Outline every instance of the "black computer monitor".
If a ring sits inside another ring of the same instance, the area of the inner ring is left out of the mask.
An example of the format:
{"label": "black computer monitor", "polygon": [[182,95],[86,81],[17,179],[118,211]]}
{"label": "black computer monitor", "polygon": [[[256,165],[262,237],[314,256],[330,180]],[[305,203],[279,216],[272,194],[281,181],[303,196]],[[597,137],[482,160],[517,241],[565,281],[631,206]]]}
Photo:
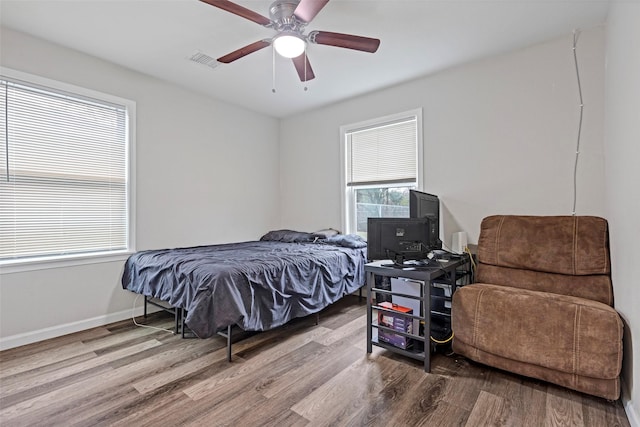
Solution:
{"label": "black computer monitor", "polygon": [[440,204],[438,196],[416,190],[410,190],[409,202],[410,208],[410,218],[427,218],[431,220],[431,225],[429,241],[427,243],[429,250],[440,249],[442,248],[442,243],[439,237]]}
{"label": "black computer monitor", "polygon": [[368,218],[367,241],[368,260],[392,260],[398,265],[408,260],[420,260],[425,258],[430,250],[428,244],[432,221],[428,218]]}

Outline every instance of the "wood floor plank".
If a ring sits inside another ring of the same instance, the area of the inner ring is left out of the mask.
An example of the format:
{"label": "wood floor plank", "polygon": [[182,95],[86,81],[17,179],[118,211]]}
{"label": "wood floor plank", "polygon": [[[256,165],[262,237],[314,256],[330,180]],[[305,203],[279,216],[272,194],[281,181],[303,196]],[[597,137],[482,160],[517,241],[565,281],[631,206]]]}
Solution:
{"label": "wood floor plank", "polygon": [[191,417],[187,420],[182,418],[172,420],[172,422],[178,421],[180,425],[196,427],[217,425],[226,426],[237,425],[232,421],[240,414],[255,411],[256,406],[264,402],[265,398],[254,390],[250,389],[223,401],[224,403],[216,405],[206,405],[209,407],[198,412],[195,417]]}
{"label": "wood floor plank", "polygon": [[545,426],[577,426],[584,425],[582,406],[579,395],[566,389],[561,389],[549,388],[546,397],[546,409]]}
{"label": "wood floor plank", "polygon": [[479,426],[500,426],[505,425],[506,419],[504,412],[504,399],[500,397],[484,391],[481,391],[478,397],[466,423],[466,426],[472,427]]}
{"label": "wood floor plank", "polygon": [[[568,425],[630,427],[620,400],[612,402],[481,365],[455,355],[433,354],[431,373],[425,373],[421,362],[375,347],[370,355],[366,353],[366,305],[355,296],[349,296],[321,312],[318,326],[313,316],[294,320],[284,327],[251,336],[233,345],[233,362],[227,362],[225,340],[217,336],[208,340],[184,339],[177,335],[136,326],[129,320],[0,353],[0,423],[2,427],[25,426],[155,426],[159,425],[302,426],[422,426],[505,425],[509,426]],[[174,317],[165,313],[156,313],[141,321],[153,326],[173,328]]]}
{"label": "wood floor plank", "polygon": [[69,344],[81,342],[85,340],[97,338],[112,334],[106,327],[97,327],[91,329],[74,333],[51,339],[46,340],[2,351],[0,351],[0,367],[15,359],[24,359],[35,354],[48,352],[52,350],[57,350]]}
{"label": "wood floor plank", "polygon": [[315,339],[315,341],[323,345],[329,345],[352,334],[356,331],[363,330],[361,329],[366,328],[366,321],[360,316],[347,323],[340,326],[333,330],[333,332],[329,333]]}
{"label": "wood floor plank", "polygon": [[112,414],[109,425],[137,426],[142,425],[167,425],[167,419],[183,419],[180,412],[197,412],[205,410],[217,403],[203,398],[200,402],[195,402],[184,394],[183,390],[206,379],[227,368],[229,364],[225,357],[217,360],[212,359],[208,365],[197,371],[192,372],[185,376],[168,383],[145,394],[140,394],[136,401],[127,403]]}
{"label": "wood floor plank", "polygon": [[[142,378],[131,384],[139,393],[144,394],[148,393],[172,382],[188,376],[193,373],[212,365],[213,361],[222,361],[226,356],[226,348],[212,351],[207,351],[209,343],[204,340],[199,340],[190,345],[172,350],[169,353],[165,352],[152,356],[161,361],[167,368],[150,372]],[[184,356],[184,352],[190,352],[191,355],[199,355],[194,358]],[[202,348],[202,352],[196,352],[196,348]]]}
{"label": "wood floor plank", "polygon": [[297,349],[312,341],[317,339],[321,336],[326,334],[331,331],[322,327],[316,327],[311,329],[308,333],[295,335],[286,340],[287,345],[270,348],[263,351],[252,359],[252,365],[248,364],[235,364],[228,369],[215,376],[184,390],[185,394],[195,400],[199,399],[227,384],[239,378],[253,373],[253,365],[262,366],[267,366],[287,356]]}
{"label": "wood floor plank", "polygon": [[[196,402],[185,394],[184,390],[207,379],[228,368],[230,364],[224,357],[218,360],[212,360],[210,364],[201,370],[191,373],[187,376],[173,381],[142,396],[145,406],[155,406],[153,411],[142,410],[134,419],[135,423],[131,423],[131,418],[127,417],[128,423],[117,422],[118,425],[181,425],[213,407],[226,404],[227,399],[235,398],[238,393],[229,392],[222,395],[209,394]],[[163,400],[165,404],[156,406],[155,402],[159,399]],[[167,395],[171,395],[175,398],[169,401],[163,398]],[[139,405],[134,405],[132,409],[139,410]],[[241,395],[245,395],[244,390]]]}
{"label": "wood floor plank", "polygon": [[0,363],[0,379],[43,367],[48,365],[84,354],[92,352],[92,349],[88,347],[81,342],[74,342],[62,346],[58,348],[54,348],[41,353],[35,353],[23,358],[16,358]]}
{"label": "wood floor plank", "polygon": [[326,308],[320,312],[320,325],[328,329],[336,329],[353,320],[362,317],[362,308],[366,306],[366,298],[360,298],[356,295],[347,295],[342,299],[349,304],[334,304]]}
{"label": "wood floor plank", "polygon": [[93,352],[87,352],[74,357],[69,358],[56,362],[51,363],[37,368],[22,372],[9,376],[0,379],[0,399],[6,387],[14,387],[16,383],[29,383],[33,378],[55,372],[60,369],[64,369],[77,363],[81,363],[87,360],[97,357],[97,355]]}
{"label": "wood floor plank", "polygon": [[[366,397],[356,411],[353,412],[345,422],[350,425],[383,425],[394,423],[401,425],[416,425],[417,420],[423,418],[424,414],[419,413],[423,407],[428,413],[432,412],[441,393],[442,385],[437,383],[442,383],[442,379],[425,373],[421,370],[413,367],[409,369],[399,361],[380,357],[379,361],[393,365],[395,369],[381,371],[381,379],[383,386],[381,391],[370,390]],[[419,393],[419,384],[426,380],[430,383],[428,388],[429,394]],[[413,405],[406,406],[407,402],[413,402]],[[422,405],[425,401],[429,401],[426,405]]]}
{"label": "wood floor plank", "polygon": [[289,409],[275,415],[263,412],[264,417],[259,417],[259,414],[255,413],[261,409],[259,408],[254,408],[256,412],[249,412],[245,411],[245,415],[250,414],[254,416],[253,418],[246,418],[242,417],[235,420],[232,425],[245,426],[277,427],[287,426],[290,427],[303,427],[309,425],[309,421]]}
{"label": "wood floor plank", "polygon": [[470,365],[464,360],[458,360],[438,354],[432,357],[432,374],[440,376],[445,379],[442,395],[443,401],[453,405],[470,414],[482,388],[482,384],[485,384],[484,373],[481,369],[469,369]]}
{"label": "wood floor plank", "polygon": [[292,410],[314,423],[317,423],[326,418],[339,423],[349,418],[353,407],[367,401],[369,393],[378,394],[384,389],[386,375],[392,375],[388,371],[396,369],[395,364],[390,360],[381,358],[377,361],[361,358],[339,373],[310,394],[304,399],[292,406]]}
{"label": "wood floor plank", "polygon": [[[443,424],[443,419],[444,409],[448,407],[447,402],[443,400],[443,395],[447,382],[446,378],[439,376],[427,374],[420,368],[413,372],[410,377],[415,380],[405,389],[399,388],[397,393],[400,395],[388,398],[389,411],[381,412],[378,417],[384,419],[386,424],[402,423],[406,425],[420,425],[431,419],[435,420],[435,424]],[[467,413],[462,413],[458,410],[457,412],[460,417],[464,416],[466,418]]]}
{"label": "wood floor plank", "polygon": [[306,426],[310,422],[290,409],[291,404],[286,399],[264,399],[259,403],[252,407],[251,411],[242,411],[230,420],[230,425],[239,426]]}
{"label": "wood floor plank", "polygon": [[[132,402],[128,402],[123,405],[112,412],[108,418],[95,423],[95,426],[121,427],[140,426],[153,426],[152,418],[156,416],[164,411],[168,412],[175,411],[184,411],[186,406],[192,404],[189,398],[183,394],[179,387],[158,389],[150,393],[140,396]],[[158,425],[170,425],[159,421]]]}
{"label": "wood floor plank", "polygon": [[[173,339],[161,341],[161,346],[157,348],[151,348],[110,362],[111,367],[116,368],[145,360],[148,362],[153,361],[153,371],[146,372],[150,376],[155,375],[156,373],[166,371],[179,364],[188,362],[193,359],[202,355],[211,353],[221,348],[221,344],[211,340],[185,340],[178,337],[171,338]],[[152,334],[149,338],[153,337]]]}
{"label": "wood floor plank", "polygon": [[[271,376],[260,380],[256,387],[268,398],[277,398],[288,401],[288,395],[294,395],[301,399],[333,377],[348,366],[356,361],[366,356],[348,347],[338,350],[334,347],[327,346],[312,355],[302,364],[276,377]],[[315,369],[308,369],[311,365]],[[291,405],[297,402],[292,402]]]}
{"label": "wood floor plank", "polygon": [[[206,393],[200,393],[192,395],[188,392],[196,388],[185,389],[185,393],[196,401],[207,397],[208,401],[216,405],[231,399],[238,394],[243,394],[250,390],[255,390],[259,387],[259,383],[256,379],[256,370],[261,371],[266,380],[282,375],[296,366],[304,363],[305,359],[318,351],[321,346],[313,341],[311,341],[306,344],[295,349],[289,357],[279,359],[271,361],[268,365],[253,365],[250,370],[243,369],[235,376],[232,382],[222,382],[218,383],[214,386],[208,379],[204,381],[207,385]],[[246,362],[244,365],[250,366]]]}
{"label": "wood floor plank", "polygon": [[[262,363],[263,352],[273,352],[272,348],[276,347],[285,342],[293,339],[300,340],[300,336],[312,333],[316,338],[331,331],[321,325],[317,325],[313,319],[312,315],[307,317],[295,319],[290,323],[275,329],[264,332],[256,333],[247,339],[234,344],[233,357],[240,356],[243,360],[250,361],[255,357],[259,357],[255,363]],[[250,344],[244,347],[241,345],[247,340]],[[303,342],[309,341],[302,337]]]}
{"label": "wood floor plank", "polygon": [[[171,336],[171,332],[161,331],[154,329],[139,327],[132,327],[117,334],[112,334],[83,341],[84,346],[94,352],[110,348],[117,349],[116,347],[126,345],[125,343],[141,338],[145,338],[151,335],[159,335]],[[169,327],[173,325],[172,321],[167,321],[166,319],[156,327],[162,328]],[[139,340],[133,343],[139,343]]]}
{"label": "wood floor plank", "polygon": [[49,384],[55,387],[63,386],[63,380],[73,377],[72,381],[77,380],[77,375],[85,371],[94,371],[98,368],[102,367],[106,369],[111,368],[107,365],[113,361],[124,358],[133,354],[139,353],[146,349],[154,348],[160,345],[160,342],[153,340],[149,340],[132,346],[128,346],[101,356],[96,356],[85,361],[79,362],[52,372],[47,372],[33,377],[28,381],[15,382],[9,386],[4,383],[0,395],[3,400],[0,404],[4,404],[7,397],[14,394],[23,393],[33,389],[38,389],[38,392],[32,394],[43,394],[47,389],[46,385]]}
{"label": "wood floor plank", "polygon": [[[523,425],[533,425],[546,417],[546,387],[537,385],[535,386],[523,383],[523,387],[518,392],[514,391],[511,400],[512,407],[517,407],[519,411],[513,411],[510,415],[508,422],[513,425],[519,423],[523,423]],[[604,425],[596,423],[591,425]]]}
{"label": "wood floor plank", "polygon": [[[127,369],[121,368],[117,370],[112,369],[90,378],[55,389],[46,393],[37,395],[0,410],[0,420],[13,420],[22,416],[25,411],[34,412],[58,404],[67,404],[74,401],[83,399],[92,392],[112,386],[125,383],[129,381],[132,373],[137,367]],[[132,349],[140,351],[151,346],[156,346],[160,344],[158,341],[152,340],[147,343],[139,344]]]}
{"label": "wood floor plank", "polygon": [[10,394],[7,394],[0,399],[0,410],[2,410],[18,404],[27,400],[31,400],[35,398],[46,394],[66,385],[68,385],[109,372],[112,369],[107,365],[94,366],[95,367],[83,370],[71,375],[67,376],[38,385],[27,384],[22,389]]}
{"label": "wood floor plank", "polygon": [[591,399],[586,396],[581,396],[582,400],[583,421],[585,425],[596,425],[612,427],[630,427],[629,421],[625,418],[621,419],[617,410],[617,406],[605,400],[599,399]]}
{"label": "wood floor plank", "polygon": [[131,387],[125,384],[116,386],[111,388],[106,388],[103,394],[93,395],[91,399],[86,399],[75,402],[73,406],[63,405],[56,407],[51,407],[42,415],[42,419],[49,425],[72,426],[83,426],[92,427],[112,418],[114,409],[116,410],[127,402],[133,401],[139,397],[139,393]]}
{"label": "wood floor plank", "polygon": [[524,422],[530,424],[535,423],[537,420],[544,419],[546,415],[546,396],[548,392],[548,384],[539,382],[517,375],[510,374],[506,372],[497,370],[489,371],[496,374],[489,377],[490,381],[485,387],[485,391],[502,398],[504,403],[504,412],[506,419],[505,421],[506,425],[512,425]]}

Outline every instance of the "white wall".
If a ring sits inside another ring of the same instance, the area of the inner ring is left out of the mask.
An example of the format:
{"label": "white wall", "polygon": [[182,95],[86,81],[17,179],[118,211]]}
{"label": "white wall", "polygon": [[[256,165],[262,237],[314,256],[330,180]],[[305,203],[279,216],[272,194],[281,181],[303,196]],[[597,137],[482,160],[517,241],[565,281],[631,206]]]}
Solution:
{"label": "white wall", "polygon": [[[573,202],[573,173],[579,117],[579,102],[572,48],[572,34],[562,38],[504,55],[465,65],[404,84],[283,120],[281,128],[281,197],[282,226],[306,230],[341,226],[340,205],[339,126],[422,107],[423,111],[425,177],[423,190],[439,195],[444,205],[443,240],[450,245],[452,232],[468,231],[471,244],[477,242],[481,218],[491,214],[571,214]],[[604,93],[604,30],[599,28],[583,32],[578,41],[578,53],[585,108],[580,157],[577,214],[604,215],[603,111]]]}
{"label": "white wall", "polygon": [[640,3],[624,2],[612,2],[607,24],[606,53],[605,150],[605,180],[607,215],[609,219],[612,260],[612,276],[614,287],[615,305],[625,322],[623,373],[623,399],[632,425],[640,426],[640,310],[638,306],[640,299],[640,269],[638,265],[640,250],[638,243],[640,236],[640,191],[637,186],[640,181],[640,107]]}
{"label": "white wall", "polygon": [[[1,29],[0,65],[133,100],[137,103],[137,199],[137,249],[174,247],[256,239],[269,229],[276,228],[279,220],[278,143],[279,128],[277,120],[220,102],[77,52],[7,29]],[[132,295],[122,290],[119,282],[123,261],[0,275],[0,347],[6,347],[120,319],[129,315],[133,300]]]}

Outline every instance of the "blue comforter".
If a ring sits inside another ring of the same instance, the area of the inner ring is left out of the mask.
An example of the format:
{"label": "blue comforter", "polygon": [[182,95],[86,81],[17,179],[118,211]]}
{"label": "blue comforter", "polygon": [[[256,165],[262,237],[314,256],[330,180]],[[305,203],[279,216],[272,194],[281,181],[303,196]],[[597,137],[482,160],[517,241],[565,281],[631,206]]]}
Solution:
{"label": "blue comforter", "polygon": [[229,325],[237,325],[246,330],[256,331],[272,329],[293,319],[314,313],[361,287],[364,282],[364,265],[366,261],[366,247],[354,247],[326,239],[312,243],[286,243],[278,241],[258,241],[174,249],[141,251],[131,256],[126,263],[122,279],[122,288],[162,300],[173,306],[187,310],[186,324],[199,338],[207,338]]}

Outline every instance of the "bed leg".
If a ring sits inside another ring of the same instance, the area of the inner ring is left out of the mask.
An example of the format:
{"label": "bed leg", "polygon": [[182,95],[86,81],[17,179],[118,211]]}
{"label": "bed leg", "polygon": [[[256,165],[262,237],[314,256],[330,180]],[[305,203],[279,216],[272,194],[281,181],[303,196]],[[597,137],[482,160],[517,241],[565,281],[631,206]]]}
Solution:
{"label": "bed leg", "polygon": [[147,318],[147,297],[145,294],[144,299],[144,318]]}
{"label": "bed leg", "polygon": [[228,325],[227,330],[227,358],[228,362],[232,362],[232,344],[231,337],[232,325]]}
{"label": "bed leg", "polygon": [[319,312],[316,312],[315,316],[316,320],[316,325],[319,325]]}
{"label": "bed leg", "polygon": [[185,315],[185,310],[181,308],[180,311],[180,319],[181,335],[184,340],[185,337],[185,321],[184,323]]}

